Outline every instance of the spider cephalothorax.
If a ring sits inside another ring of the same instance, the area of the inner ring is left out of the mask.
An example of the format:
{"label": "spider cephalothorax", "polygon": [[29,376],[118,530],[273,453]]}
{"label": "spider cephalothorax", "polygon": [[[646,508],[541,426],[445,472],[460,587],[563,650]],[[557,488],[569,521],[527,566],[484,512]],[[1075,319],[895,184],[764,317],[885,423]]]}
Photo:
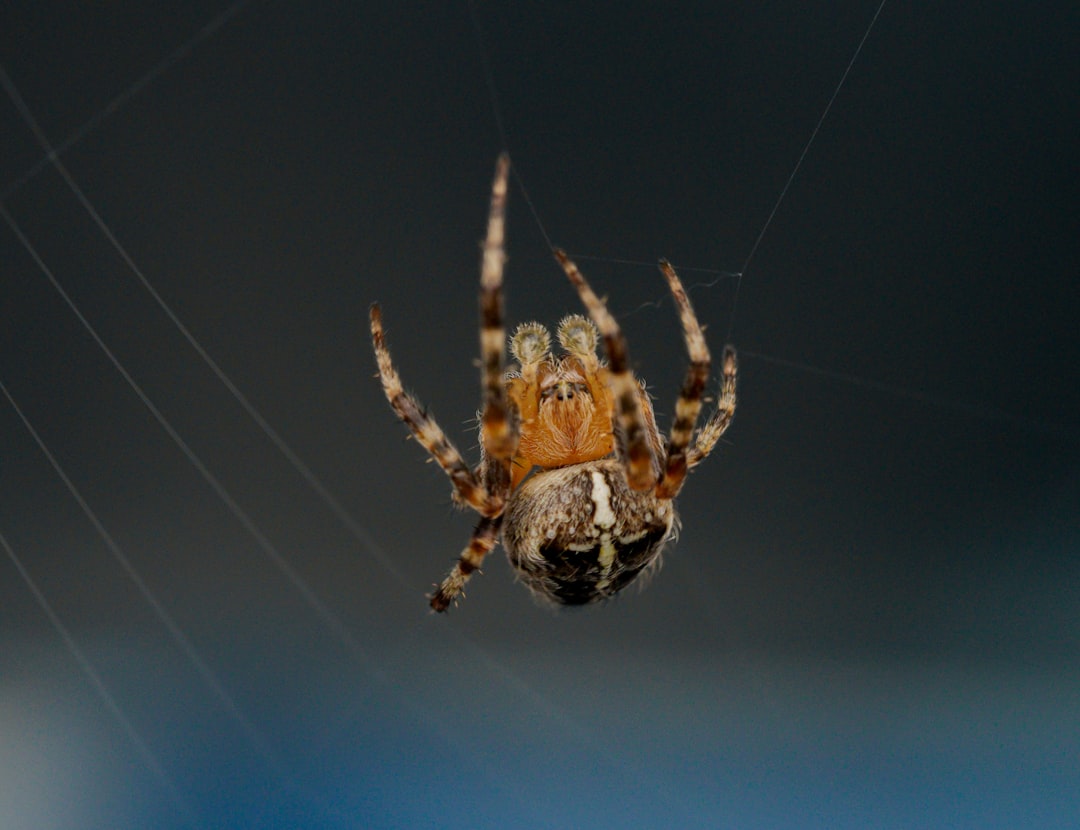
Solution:
{"label": "spider cephalothorax", "polygon": [[597,332],[595,325],[581,315],[564,318],[557,329],[558,341],[565,354],[552,356],[550,349],[550,336],[544,327],[534,322],[520,325],[511,340],[511,352],[520,366],[507,374],[507,395],[519,418],[518,443],[512,466],[512,485],[516,486],[532,467],[552,468],[599,459],[614,452],[613,418],[614,405],[607,369],[601,366],[596,354]]}
{"label": "spider cephalothorax", "polygon": [[[383,389],[393,409],[451,478],[456,500],[482,515],[469,544],[430,601],[433,609],[444,612],[501,537],[509,559],[523,581],[538,595],[562,604],[583,604],[608,598],[656,565],[677,524],[674,502],[689,470],[706,458],[731,422],[735,408],[736,363],[734,350],[727,346],[723,357],[721,394],[717,409],[701,429],[696,429],[711,362],[703,334],[678,276],[667,261],[659,263],[680,314],[690,360],[669,436],[660,435],[648,395],[630,370],[626,344],[617,323],[564,252],[554,252],[592,319],[575,314],[564,319],[556,331],[562,354],[552,354],[550,333],[538,323],[522,324],[511,338],[510,350],[518,365],[504,370],[505,337],[502,315],[505,207],[509,161],[504,154],[497,163],[481,275],[481,348],[485,399],[481,419],[481,462],[472,470],[438,425],[403,388],[385,343],[378,304],[371,307],[371,331]],[[607,364],[596,355],[599,338],[603,338]]]}

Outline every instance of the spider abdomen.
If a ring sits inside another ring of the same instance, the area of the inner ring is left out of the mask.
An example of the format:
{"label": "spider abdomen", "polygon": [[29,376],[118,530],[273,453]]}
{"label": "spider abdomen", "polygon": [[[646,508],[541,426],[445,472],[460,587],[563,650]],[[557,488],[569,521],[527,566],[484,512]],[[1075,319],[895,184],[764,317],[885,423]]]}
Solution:
{"label": "spider abdomen", "polygon": [[653,491],[639,492],[630,488],[621,462],[614,458],[607,458],[538,472],[524,482],[512,495],[504,513],[503,542],[510,560],[523,582],[535,593],[560,604],[584,604],[607,599],[659,564],[661,551],[671,535],[676,520],[673,502],[655,497]]}

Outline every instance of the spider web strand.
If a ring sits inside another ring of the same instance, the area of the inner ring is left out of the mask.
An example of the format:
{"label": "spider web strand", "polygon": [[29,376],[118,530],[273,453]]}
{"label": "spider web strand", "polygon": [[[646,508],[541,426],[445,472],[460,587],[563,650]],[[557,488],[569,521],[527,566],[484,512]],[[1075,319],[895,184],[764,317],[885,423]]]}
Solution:
{"label": "spider web strand", "polygon": [[[499,94],[489,57],[489,53],[473,0],[467,3],[471,23],[478,49],[492,113],[503,149],[509,151],[510,143],[502,113]],[[511,163],[511,174],[521,194],[548,249],[553,251],[555,247],[531,198],[516,165]]]}
{"label": "spider web strand", "polygon": [[365,551],[404,587],[408,583],[403,573],[345,508],[324,483],[271,425],[218,364],[160,294],[115,235],[63,164],[27,105],[2,65],[0,65],[0,81],[25,122],[47,154],[46,158],[117,253],[195,352],[293,468],[306,482]]}
{"label": "spider web strand", "polygon": [[191,825],[199,827],[203,826],[185,797],[129,718],[126,716],[96,668],[55,611],[6,538],[0,532],[0,543],[32,596],[62,640],[75,661],[105,707],[135,748],[141,760],[163,787]]}
{"label": "spider web strand", "polygon": [[812,131],[767,218],[756,238],[744,262],[736,282],[726,341],[731,342],[742,279],[787,194],[820,130],[841,90],[887,1],[881,0],[873,16]]}
{"label": "spider web strand", "polygon": [[37,265],[117,371],[177,447],[280,572],[302,596],[312,611],[347,649],[366,661],[366,651],[329,607],[325,605],[311,586],[287,560],[184,439],[118,359],[64,289],[6,209],[0,203],[0,215],[16,235]]}
{"label": "spider web strand", "polygon": [[[239,0],[209,21],[194,35],[175,49],[110,101],[100,110],[16,179],[0,194],[0,201],[6,200],[47,167],[54,158],[65,153],[77,144],[161,76],[183,60],[200,44],[210,38],[241,12],[251,0]],[[11,82],[1,66],[0,71],[5,79],[5,88]]]}

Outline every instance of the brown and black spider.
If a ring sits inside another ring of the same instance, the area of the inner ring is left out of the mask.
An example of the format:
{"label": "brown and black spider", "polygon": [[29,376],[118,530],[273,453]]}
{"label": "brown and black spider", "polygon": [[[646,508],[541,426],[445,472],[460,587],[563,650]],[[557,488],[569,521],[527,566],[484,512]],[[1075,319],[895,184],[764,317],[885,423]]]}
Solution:
{"label": "brown and black spider", "polygon": [[[690,361],[667,439],[660,434],[648,394],[630,369],[627,346],[616,321],[563,250],[553,251],[591,317],[572,315],[561,320],[556,334],[564,354],[552,355],[548,330],[536,322],[520,325],[509,342],[517,367],[504,371],[505,340],[502,292],[505,214],[509,160],[505,154],[498,158],[483,254],[480,297],[483,409],[480,421],[481,462],[472,470],[436,422],[403,387],[386,345],[378,303],[370,308],[371,333],[383,389],[393,410],[450,477],[456,501],[477,511],[482,516],[456,565],[430,598],[432,609],[442,612],[462,594],[465,583],[501,538],[511,564],[533,593],[561,604],[581,605],[606,599],[658,565],[664,544],[673,538],[677,522],[674,503],[689,470],[705,460],[729,425],[735,412],[736,358],[733,347],[724,348],[721,391],[717,409],[701,429],[695,431],[712,362],[703,334],[678,275],[665,259],[659,263],[680,315]],[[597,359],[597,336],[603,337],[608,363]]]}

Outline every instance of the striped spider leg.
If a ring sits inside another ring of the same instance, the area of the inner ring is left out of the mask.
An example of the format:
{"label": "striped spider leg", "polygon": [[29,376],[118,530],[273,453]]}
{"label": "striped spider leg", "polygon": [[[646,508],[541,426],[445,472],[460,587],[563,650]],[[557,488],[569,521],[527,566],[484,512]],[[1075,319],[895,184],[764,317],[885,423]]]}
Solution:
{"label": "striped spider leg", "polygon": [[385,342],[379,305],[374,303],[370,310],[371,335],[383,390],[393,410],[449,477],[454,487],[455,499],[482,515],[471,538],[454,567],[430,598],[430,605],[436,611],[445,611],[462,592],[467,580],[497,543],[503,512],[509,492],[510,463],[517,444],[517,435],[508,405],[503,378],[505,339],[503,316],[502,282],[505,257],[505,210],[510,159],[504,154],[498,158],[492,190],[487,233],[483,248],[480,297],[482,386],[484,397],[481,419],[483,459],[475,471],[469,468],[461,454],[438,424],[411,395],[404,390]]}
{"label": "striped spider leg", "polygon": [[620,439],[617,443],[618,454],[624,463],[627,481],[634,491],[654,490],[658,499],[671,500],[678,494],[690,469],[704,461],[733,420],[736,401],[737,362],[734,347],[727,345],[723,354],[721,395],[716,410],[695,437],[695,431],[711,366],[711,358],[702,329],[679,277],[668,260],[660,260],[660,269],[667,282],[679,314],[690,362],[675,408],[675,416],[667,442],[660,438],[646,397],[643,402],[639,384],[630,370],[627,344],[617,322],[564,251],[556,248],[555,255],[603,337],[609,361],[610,383],[616,402],[615,430]]}

